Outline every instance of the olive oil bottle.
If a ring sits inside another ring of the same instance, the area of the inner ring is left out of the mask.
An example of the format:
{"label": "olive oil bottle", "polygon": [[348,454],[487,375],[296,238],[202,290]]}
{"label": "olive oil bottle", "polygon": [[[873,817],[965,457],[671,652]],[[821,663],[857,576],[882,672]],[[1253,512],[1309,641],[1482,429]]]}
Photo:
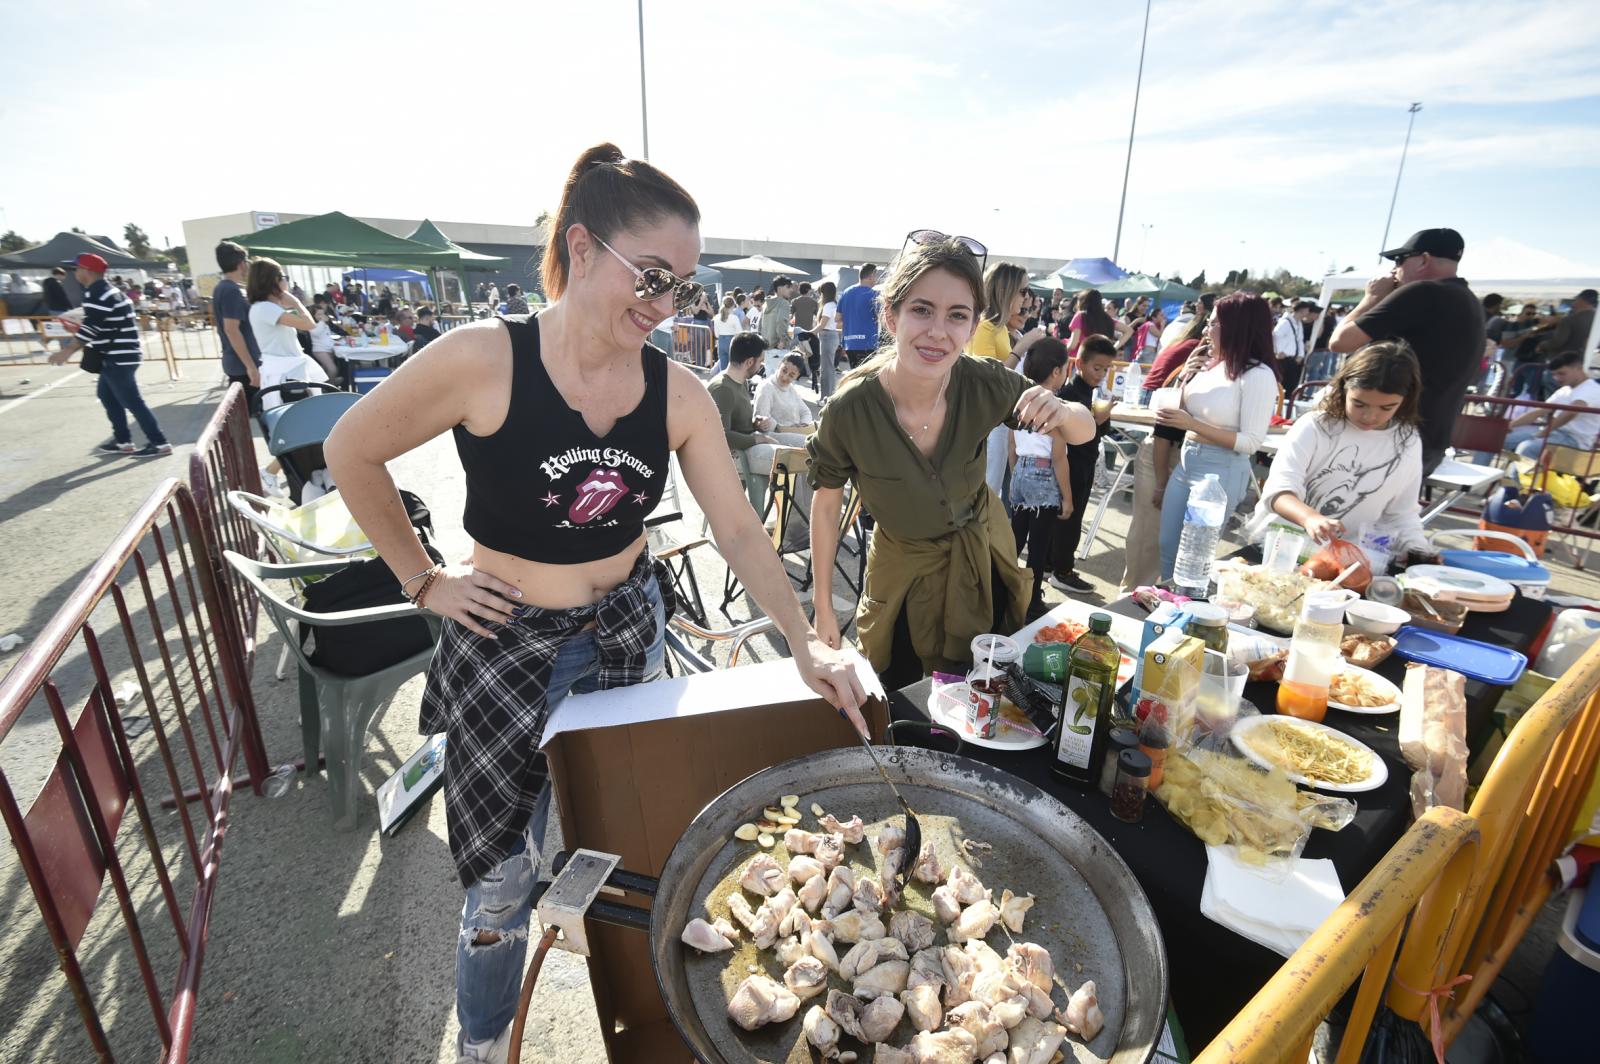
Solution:
{"label": "olive oil bottle", "polygon": [[1090,630],[1074,643],[1068,658],[1059,723],[1055,743],[1052,770],[1058,776],[1086,786],[1097,782],[1111,723],[1112,708],[1121,653],[1116,643],[1109,635],[1111,617],[1104,613],[1094,613],[1090,619]]}

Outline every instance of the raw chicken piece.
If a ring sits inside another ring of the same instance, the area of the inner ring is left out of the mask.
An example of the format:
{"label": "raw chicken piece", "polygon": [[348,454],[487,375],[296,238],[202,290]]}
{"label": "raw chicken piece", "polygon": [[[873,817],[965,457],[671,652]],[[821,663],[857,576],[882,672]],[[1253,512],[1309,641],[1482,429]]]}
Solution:
{"label": "raw chicken piece", "polygon": [[1019,995],[1013,995],[990,1006],[990,1016],[1003,1027],[1009,1030],[1015,1027],[1028,1016],[1027,1002],[1025,998]]}
{"label": "raw chicken piece", "polygon": [[952,943],[984,938],[998,920],[999,912],[988,899],[984,899],[965,908],[952,926],[947,930],[947,937]]}
{"label": "raw chicken piece", "polygon": [[1104,1026],[1104,1017],[1097,1003],[1097,988],[1094,980],[1086,980],[1069,998],[1064,1014],[1064,1018],[1069,1029],[1080,1036],[1085,1042],[1092,1041]]}
{"label": "raw chicken piece", "polygon": [[931,842],[925,842],[912,870],[913,877],[922,882],[932,884],[942,884],[945,878],[946,871]]}
{"label": "raw chicken piece", "polygon": [[1023,976],[1036,987],[1048,994],[1052,988],[1053,963],[1048,951],[1033,943],[1013,943],[1007,954],[1007,967]]}
{"label": "raw chicken piece", "polygon": [[812,921],[809,915],[799,903],[797,894],[797,901],[781,922],[779,932],[781,936],[799,935],[810,929]]}
{"label": "raw chicken piece", "polygon": [[874,1064],[913,1064],[913,1058],[908,1051],[890,1045],[879,1043],[873,1047],[874,1052],[873,1059]]}
{"label": "raw chicken piece", "polygon": [[931,946],[934,940],[935,932],[932,922],[920,914],[913,911],[906,910],[891,914],[889,925],[891,936],[901,941],[909,952],[915,953]]}
{"label": "raw chicken piece", "polygon": [[758,974],[747,977],[739,986],[728,1005],[728,1014],[735,1023],[747,1030],[753,1030],[767,1023],[786,1021],[794,1016],[800,1006],[800,999],[785,987],[767,976]]}
{"label": "raw chicken piece", "polygon": [[983,1060],[982,1064],[1006,1064],[1006,1056],[1004,1051],[1000,1051],[992,1054]]}
{"label": "raw chicken piece", "polygon": [[883,1041],[894,1031],[905,1011],[904,1006],[893,996],[885,994],[870,1002],[859,1014],[859,1025],[863,1041],[874,1043]]}
{"label": "raw chicken piece", "polygon": [[930,1031],[935,1030],[942,1024],[943,1014],[939,998],[939,983],[914,985],[908,983],[908,988],[900,994],[900,999],[913,1026],[920,1031]]}
{"label": "raw chicken piece", "polygon": [[956,946],[946,946],[941,955],[941,962],[945,978],[946,990],[944,1004],[947,1009],[965,1002],[970,999],[973,982],[978,974],[976,964],[972,956]]}
{"label": "raw chicken piece", "polygon": [[849,821],[840,823],[831,813],[821,817],[820,823],[827,832],[841,834],[845,842],[853,845],[861,843],[864,837],[864,825],[859,815],[852,817]]}
{"label": "raw chicken piece", "polygon": [[1006,982],[1014,992],[1026,999],[1029,1015],[1036,1019],[1044,1019],[1050,1016],[1053,1010],[1053,1004],[1050,994],[1036,986],[1019,972],[1009,971],[1006,977]]}
{"label": "raw chicken piece", "polygon": [[718,917],[711,922],[712,928],[732,943],[736,943],[739,938],[739,932],[726,917]]}
{"label": "raw chicken piece", "polygon": [[827,895],[826,882],[822,874],[813,876],[802,885],[797,893],[798,901],[803,908],[815,914]]}
{"label": "raw chicken piece", "polygon": [[786,887],[777,894],[767,900],[756,913],[755,921],[749,928],[753,940],[759,949],[770,949],[781,935],[784,922],[797,905],[797,898],[792,889]]}
{"label": "raw chicken piece", "polygon": [[996,973],[1004,974],[1006,970],[1003,958],[983,941],[979,940],[972,940],[965,945],[965,952],[972,960],[976,971],[980,974]]}
{"label": "raw chicken piece", "polygon": [[725,937],[703,919],[696,918],[689,921],[681,935],[681,941],[704,953],[711,953],[725,951],[734,947],[734,943]]}
{"label": "raw chicken piece", "polygon": [[854,907],[865,913],[880,913],[884,907],[884,894],[882,886],[877,880],[864,876],[857,879],[853,895]]}
{"label": "raw chicken piece", "polygon": [[793,855],[803,854],[814,855],[818,841],[822,836],[799,828],[791,828],[785,832],[783,839],[785,848]]}
{"label": "raw chicken piece", "polygon": [[830,919],[852,906],[855,878],[853,871],[847,866],[839,866],[830,871],[827,881],[828,890],[823,904],[822,915]]}
{"label": "raw chicken piece", "polygon": [[950,1010],[946,1018],[950,1025],[960,1027],[972,1034],[977,1044],[976,1052],[978,1056],[986,1057],[995,1052],[1006,1050],[1009,1041],[1006,1028],[992,1018],[988,1006],[978,1001],[970,1001]]}
{"label": "raw chicken piece", "polygon": [[1025,896],[1014,895],[1009,889],[1005,889],[1002,894],[1000,909],[1002,921],[1011,932],[1018,934],[1022,933],[1025,915],[1035,902],[1035,896],[1031,893]]}
{"label": "raw chicken piece", "polygon": [[814,925],[812,929],[801,936],[801,941],[806,944],[812,955],[823,962],[831,970],[838,971],[840,961],[830,939],[819,927]]}
{"label": "raw chicken piece", "polygon": [[957,864],[950,869],[947,883],[952,889],[958,902],[963,906],[969,906],[987,898],[988,893],[976,876],[965,865]]}
{"label": "raw chicken piece", "polygon": [[829,833],[818,836],[817,842],[813,851],[815,858],[826,868],[830,870],[843,862],[844,854],[844,841],[843,836],[837,833]]}
{"label": "raw chicken piece", "polygon": [[805,1000],[824,992],[827,988],[827,967],[815,957],[807,956],[801,958],[788,968],[784,976],[784,985],[800,999]]}
{"label": "raw chicken piece", "polygon": [[839,990],[830,990],[825,1001],[825,1010],[827,1015],[843,1032],[861,1040],[860,1015],[864,1004],[854,997]]}
{"label": "raw chicken piece", "polygon": [[788,873],[790,878],[796,886],[804,884],[814,876],[818,875],[827,876],[827,871],[820,862],[813,857],[802,855],[792,858],[789,864]]}
{"label": "raw chicken piece", "polygon": [[953,888],[947,883],[932,891],[931,898],[936,916],[942,924],[950,925],[961,913],[961,904],[956,896]]}
{"label": "raw chicken piece", "polygon": [[859,975],[878,963],[878,943],[885,940],[871,940],[856,943],[840,960],[839,973],[842,979],[853,980]]}
{"label": "raw chicken piece", "polygon": [[797,935],[782,940],[775,946],[775,955],[780,963],[787,969],[803,957],[812,956],[804,936]]}
{"label": "raw chicken piece", "polygon": [[770,854],[762,853],[753,858],[744,868],[739,881],[741,887],[761,896],[770,896],[781,890],[788,877]]}
{"label": "raw chicken piece", "polygon": [[[901,960],[888,960],[879,963],[870,969],[858,975],[853,984],[852,989],[855,996],[864,1000],[870,1000],[880,995],[896,995],[906,989],[909,972],[909,963]],[[864,1039],[870,1041],[877,1039]]]}
{"label": "raw chicken piece", "polygon": [[911,968],[908,978],[908,987],[916,987],[926,985],[942,988],[946,981],[945,974],[941,958],[942,949],[929,947],[918,951],[911,957]]}
{"label": "raw chicken piece", "polygon": [[937,1032],[921,1032],[914,1037],[908,1046],[913,1064],[973,1064],[976,1060],[976,1041],[971,1033],[958,1027]]}
{"label": "raw chicken piece", "polygon": [[756,913],[742,894],[734,893],[729,896],[728,901],[730,912],[734,918],[748,930],[753,930],[757,919]]}
{"label": "raw chicken piece", "polygon": [[[969,997],[992,1007],[1000,1002],[1017,996],[1018,992],[1013,985],[1012,980],[1018,977],[1013,973],[1006,971],[982,971],[974,978]],[[1024,1012],[1027,1005],[1024,1000]]]}
{"label": "raw chicken piece", "polygon": [[881,829],[875,841],[880,856],[885,856],[892,850],[902,848],[905,842],[905,832],[903,828],[887,825]]}
{"label": "raw chicken piece", "polygon": [[1008,1064],[1048,1064],[1057,1052],[1066,1035],[1066,1029],[1053,1022],[1045,1022],[1031,1017],[1024,1020],[1011,1030],[1009,1038]]}
{"label": "raw chicken piece", "polygon": [[813,1005],[806,1013],[803,1023],[803,1029],[807,1041],[819,1051],[825,1060],[837,1055],[840,1030],[821,1005]]}
{"label": "raw chicken piece", "polygon": [[876,941],[878,948],[878,956],[880,962],[886,959],[892,959],[906,961],[910,961],[910,954],[903,942],[892,936],[887,936]]}
{"label": "raw chicken piece", "polygon": [[865,914],[853,909],[842,913],[825,922],[835,942],[855,943],[864,940],[880,939],[886,936],[887,931],[880,917],[875,914]]}

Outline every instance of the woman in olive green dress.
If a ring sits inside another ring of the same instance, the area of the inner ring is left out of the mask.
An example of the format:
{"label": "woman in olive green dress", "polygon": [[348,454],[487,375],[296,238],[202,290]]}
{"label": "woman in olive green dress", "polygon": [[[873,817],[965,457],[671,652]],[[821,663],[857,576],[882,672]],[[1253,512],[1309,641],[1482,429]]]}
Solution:
{"label": "woman in olive green dress", "polygon": [[962,354],[983,308],[982,245],[970,239],[921,229],[911,234],[882,291],[882,331],[887,343],[874,358],[847,376],[825,407],[808,448],[813,496],[810,525],[817,635],[832,647],[841,641],[831,601],[844,485],[853,482],[875,523],[856,620],[860,645],[887,686],[898,687],[936,670],[961,671],[970,663],[970,642],[976,634],[1020,629],[1032,587],[1029,575],[1017,565],[1014,537],[999,499],[985,484],[986,438],[999,423],[1056,435],[1071,445],[1089,441],[1096,431],[1091,413],[1079,404],[1067,403],[996,361]]}

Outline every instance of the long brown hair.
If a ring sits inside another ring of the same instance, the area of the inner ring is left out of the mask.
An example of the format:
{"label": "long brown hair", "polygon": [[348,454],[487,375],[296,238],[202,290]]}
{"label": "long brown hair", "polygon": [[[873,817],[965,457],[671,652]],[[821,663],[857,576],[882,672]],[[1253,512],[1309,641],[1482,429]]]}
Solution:
{"label": "long brown hair", "polygon": [[1420,366],[1412,348],[1403,340],[1371,342],[1349,356],[1330,382],[1318,405],[1318,410],[1326,416],[1340,420],[1346,420],[1346,400],[1349,389],[1357,388],[1401,396],[1402,402],[1394,414],[1391,425],[1417,425],[1420,420],[1419,406],[1423,384]]}
{"label": "long brown hair", "polygon": [[262,257],[250,261],[248,269],[246,288],[247,300],[251,303],[270,301],[277,295],[279,282],[286,277],[280,264],[271,258]]}
{"label": "long brown hair", "polygon": [[619,231],[657,222],[672,214],[693,225],[699,225],[700,213],[696,202],[680,184],[647,161],[629,159],[610,142],[595,145],[581,154],[569,172],[558,208],[549,228],[541,269],[543,286],[552,302],[561,298],[571,271],[566,236],[573,224],[582,224],[597,237],[609,240]]}
{"label": "long brown hair", "polygon": [[876,374],[892,361],[896,353],[895,339],[889,332],[890,314],[898,312],[915,284],[924,274],[937,269],[945,270],[966,283],[971,288],[975,314],[981,314],[985,307],[983,278],[977,258],[957,239],[951,238],[941,241],[910,246],[894,260],[882,289],[880,317],[880,347],[876,354],[840,379],[840,386],[854,379]]}

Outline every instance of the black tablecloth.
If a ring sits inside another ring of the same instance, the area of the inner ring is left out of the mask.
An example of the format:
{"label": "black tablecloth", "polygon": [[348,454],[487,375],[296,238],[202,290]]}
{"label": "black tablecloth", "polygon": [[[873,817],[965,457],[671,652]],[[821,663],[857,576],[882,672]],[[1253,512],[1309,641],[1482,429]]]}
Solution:
{"label": "black tablecloth", "polygon": [[[1111,816],[1106,798],[1095,786],[1079,787],[1061,781],[1049,771],[1048,747],[1014,754],[969,745],[962,754],[1006,770],[1056,796],[1104,836],[1128,864],[1148,896],[1161,927],[1169,956],[1172,1001],[1191,1047],[1207,1044],[1283,964],[1283,957],[1202,916],[1198,907],[1207,865],[1205,846],[1150,797],[1141,824],[1127,825]],[[1344,890],[1351,891],[1397,841],[1410,823],[1409,771],[1399,756],[1396,715],[1363,716],[1330,709],[1325,722],[1372,747],[1389,765],[1389,780],[1374,791],[1349,796],[1359,805],[1355,819],[1340,832],[1312,831],[1304,857],[1332,859]],[[1547,623],[1551,610],[1546,604],[1519,596],[1508,611],[1498,614],[1469,614],[1461,635],[1525,652]],[[1468,682],[1467,691],[1469,737],[1482,735],[1491,725],[1501,688]],[[890,696],[892,719],[924,720],[931,681],[924,680]],[[1249,683],[1244,696],[1264,712],[1275,711],[1276,684]],[[1374,671],[1399,684],[1406,664],[1393,655]],[[1112,612],[1142,618],[1145,612],[1126,598],[1106,607]]]}

